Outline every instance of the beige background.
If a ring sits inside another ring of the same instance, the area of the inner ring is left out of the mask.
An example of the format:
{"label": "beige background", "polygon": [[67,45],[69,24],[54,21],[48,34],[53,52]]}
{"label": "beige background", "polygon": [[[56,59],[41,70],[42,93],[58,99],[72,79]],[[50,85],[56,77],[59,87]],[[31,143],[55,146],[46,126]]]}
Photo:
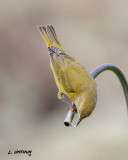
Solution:
{"label": "beige background", "polygon": [[[0,0],[0,5],[0,157],[4,160],[18,160],[22,159],[27,160],[78,160],[128,160],[128,120],[125,100],[121,86],[116,76],[110,72],[106,72],[102,74],[96,79],[98,92],[98,100],[97,105],[92,115],[88,118],[82,121],[77,129],[71,128],[67,128],[63,125],[63,121],[67,112],[67,106],[57,99],[57,88],[54,81],[52,73],[49,66],[49,59],[46,46],[37,29],[37,25],[53,24],[55,28],[60,41],[65,51],[78,60],[87,68],[89,72],[99,65],[108,62],[117,65],[123,72],[128,80],[128,1],[124,0],[103,0],[81,0],[77,1],[71,0],[66,0],[62,1],[56,0],[52,1],[48,0],[40,0],[36,1],[28,0],[10,0],[4,1]],[[18,150],[32,150],[32,156],[24,155],[7,155],[9,150],[13,151]]]}

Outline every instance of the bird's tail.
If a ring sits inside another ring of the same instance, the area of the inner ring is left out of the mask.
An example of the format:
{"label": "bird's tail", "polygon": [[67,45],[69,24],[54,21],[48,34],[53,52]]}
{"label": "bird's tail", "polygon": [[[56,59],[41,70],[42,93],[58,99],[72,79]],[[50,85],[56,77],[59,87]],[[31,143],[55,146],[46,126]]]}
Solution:
{"label": "bird's tail", "polygon": [[50,46],[54,46],[60,49],[62,49],[61,45],[57,37],[55,30],[52,25],[47,25],[46,27],[42,26],[39,26],[39,30],[46,43],[48,47]]}

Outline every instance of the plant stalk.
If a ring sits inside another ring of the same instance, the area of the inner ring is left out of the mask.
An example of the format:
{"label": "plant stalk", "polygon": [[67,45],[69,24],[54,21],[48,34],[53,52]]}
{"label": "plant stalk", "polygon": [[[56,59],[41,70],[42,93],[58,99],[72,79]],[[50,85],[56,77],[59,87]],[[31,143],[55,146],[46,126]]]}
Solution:
{"label": "plant stalk", "polygon": [[123,89],[126,100],[127,106],[127,111],[128,109],[128,84],[126,79],[124,75],[120,69],[116,66],[112,64],[108,63],[104,63],[106,64],[103,64],[97,67],[91,72],[91,76],[95,79],[98,75],[104,71],[108,70],[112,71],[116,74],[119,79]]}

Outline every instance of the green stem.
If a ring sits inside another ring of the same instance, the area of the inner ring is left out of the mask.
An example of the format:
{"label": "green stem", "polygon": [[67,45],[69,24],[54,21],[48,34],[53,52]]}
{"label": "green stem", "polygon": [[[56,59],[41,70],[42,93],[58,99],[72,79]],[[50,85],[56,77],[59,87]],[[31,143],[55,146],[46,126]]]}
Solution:
{"label": "green stem", "polygon": [[123,90],[125,95],[127,106],[127,110],[128,108],[128,84],[126,79],[122,72],[118,67],[114,65],[109,63],[104,63],[106,64],[103,64],[95,68],[91,73],[92,77],[95,79],[98,75],[104,71],[108,70],[112,71],[116,74],[120,81],[122,85]]}

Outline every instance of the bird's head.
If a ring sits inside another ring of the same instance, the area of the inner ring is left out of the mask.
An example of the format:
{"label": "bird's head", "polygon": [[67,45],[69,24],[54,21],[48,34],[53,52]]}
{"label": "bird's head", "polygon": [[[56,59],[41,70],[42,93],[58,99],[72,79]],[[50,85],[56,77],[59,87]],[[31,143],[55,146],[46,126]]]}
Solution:
{"label": "bird's head", "polygon": [[80,125],[79,124],[82,120],[82,119],[86,118],[91,115],[91,114],[95,107],[95,103],[94,105],[83,104],[85,105],[81,104],[83,105],[79,106],[81,107],[77,109],[78,117],[77,123],[76,126]]}
{"label": "bird's head", "polygon": [[88,92],[88,94],[83,94],[85,95],[81,96],[77,99],[75,104],[76,106],[78,116],[78,120],[76,126],[78,126],[82,119],[86,118],[86,117],[90,116],[90,115],[93,111],[96,105],[97,96],[96,91],[94,92]]}

